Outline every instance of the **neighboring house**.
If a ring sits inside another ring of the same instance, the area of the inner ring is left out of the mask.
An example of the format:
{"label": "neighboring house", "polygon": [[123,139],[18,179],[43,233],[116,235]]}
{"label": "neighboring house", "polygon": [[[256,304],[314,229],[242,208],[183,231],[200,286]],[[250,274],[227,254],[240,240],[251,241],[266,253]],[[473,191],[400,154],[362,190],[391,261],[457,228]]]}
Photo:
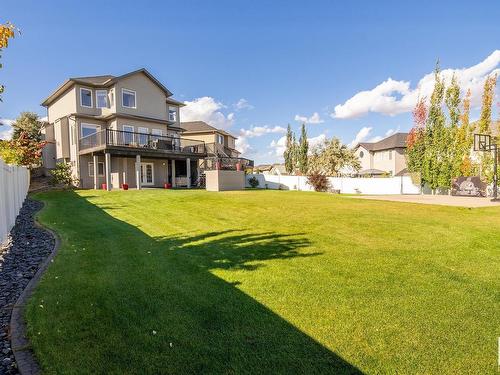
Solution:
{"label": "neighboring house", "polygon": [[181,122],[182,133],[182,137],[187,139],[200,140],[204,142],[207,148],[207,154],[210,156],[215,156],[235,158],[239,157],[240,152],[235,149],[235,145],[236,137],[225,131],[216,128],[202,121],[195,121],[191,122]]}
{"label": "neighboring house", "polygon": [[403,174],[407,172],[405,155],[406,147],[406,139],[409,133],[397,133],[377,142],[362,142],[355,146],[354,151],[361,163],[361,169],[358,174],[368,176],[373,176],[389,174],[395,176]]}
{"label": "neighboring house", "polygon": [[48,110],[48,124],[44,130],[45,140],[53,142],[44,152],[44,166],[49,169],[53,168],[56,162],[64,161],[70,163],[74,177],[82,188],[98,188],[105,182],[108,189],[121,187],[124,183],[132,188],[145,186],[160,187],[169,182],[174,186],[185,186],[190,187],[197,181],[199,160],[206,156],[205,144],[203,140],[181,137],[180,115],[179,110],[184,104],[173,99],[170,91],[144,68],[117,77],[109,75],[73,78],[68,79],[41,103]]}
{"label": "neighboring house", "polygon": [[273,164],[270,170],[269,170],[268,174],[273,175],[288,175],[284,164]]}

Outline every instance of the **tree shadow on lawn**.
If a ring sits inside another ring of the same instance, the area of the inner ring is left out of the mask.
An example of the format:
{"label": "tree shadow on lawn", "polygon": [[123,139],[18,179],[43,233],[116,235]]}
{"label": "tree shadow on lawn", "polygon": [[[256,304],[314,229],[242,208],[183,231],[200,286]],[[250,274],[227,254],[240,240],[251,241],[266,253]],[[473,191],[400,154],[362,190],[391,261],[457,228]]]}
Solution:
{"label": "tree shadow on lawn", "polygon": [[[43,199],[53,199],[52,205],[64,218],[65,226],[75,224],[79,230],[64,235],[68,240],[49,273],[65,270],[67,275],[65,284],[43,281],[36,297],[46,300],[44,311],[30,307],[34,314],[47,313],[54,296],[68,294],[63,310],[54,308],[46,319],[51,319],[52,339],[45,343],[41,337],[33,337],[36,351],[43,364],[60,370],[67,366],[82,366],[95,373],[155,373],[238,374],[242,373],[305,374],[357,374],[361,371],[237,288],[238,282],[228,282],[210,273],[215,269],[253,271],[272,260],[314,256],[318,253],[301,253],[300,249],[309,245],[309,241],[302,236],[273,233],[248,233],[244,230],[230,230],[190,235],[152,238],[134,226],[113,217],[84,198],[72,192],[65,192],[69,196],[62,200],[50,195]],[[86,246],[85,250],[75,254],[70,246],[78,248]],[[67,318],[79,320],[77,324],[68,322]],[[55,336],[74,335],[71,339]],[[81,242],[79,234],[84,234],[85,242]],[[62,212],[79,213],[65,216]],[[70,332],[76,326],[78,332]]]}

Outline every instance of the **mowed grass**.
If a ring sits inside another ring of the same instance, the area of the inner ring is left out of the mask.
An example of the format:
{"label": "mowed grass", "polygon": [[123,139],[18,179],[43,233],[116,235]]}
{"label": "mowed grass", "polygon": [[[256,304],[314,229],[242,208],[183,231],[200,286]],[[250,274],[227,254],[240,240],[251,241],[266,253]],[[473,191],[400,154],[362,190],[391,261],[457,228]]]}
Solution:
{"label": "mowed grass", "polygon": [[46,374],[243,374],[418,373],[422,374],[497,373],[497,341],[500,334],[500,209],[471,209],[362,200],[328,194],[274,191],[225,192],[144,190],[120,192],[85,191],[44,193],[36,196],[47,204],[38,219],[59,233],[63,245],[27,307],[28,331],[37,357]]}

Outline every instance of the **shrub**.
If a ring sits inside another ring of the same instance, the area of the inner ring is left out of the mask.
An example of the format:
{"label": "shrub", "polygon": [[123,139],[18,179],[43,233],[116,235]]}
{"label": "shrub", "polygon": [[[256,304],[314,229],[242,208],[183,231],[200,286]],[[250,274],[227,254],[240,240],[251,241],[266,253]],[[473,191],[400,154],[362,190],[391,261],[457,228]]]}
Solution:
{"label": "shrub", "polygon": [[250,178],[249,178],[248,182],[251,187],[254,188],[258,187],[259,186],[259,182],[257,178],[254,176]]}
{"label": "shrub", "polygon": [[324,192],[328,191],[329,187],[329,183],[328,178],[324,175],[320,173],[316,172],[313,172],[313,173],[309,175],[307,179],[309,184],[313,186],[314,190],[320,192]]}
{"label": "shrub", "polygon": [[71,171],[71,167],[70,164],[64,162],[56,163],[55,168],[51,172],[52,178],[51,183],[54,185],[64,185],[67,187],[73,185],[74,181]]}

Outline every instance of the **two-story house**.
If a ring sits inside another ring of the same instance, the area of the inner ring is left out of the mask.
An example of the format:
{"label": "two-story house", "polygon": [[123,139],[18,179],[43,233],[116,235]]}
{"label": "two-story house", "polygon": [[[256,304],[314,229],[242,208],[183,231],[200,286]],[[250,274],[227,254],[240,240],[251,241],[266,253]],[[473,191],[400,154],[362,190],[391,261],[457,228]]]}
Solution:
{"label": "two-story house", "polygon": [[394,176],[405,173],[406,169],[406,159],[405,157],[407,133],[396,133],[377,142],[362,142],[355,146],[354,150],[355,154],[359,159],[361,164],[361,170],[358,174],[373,176],[388,174]]}
{"label": "two-story house", "polygon": [[132,188],[139,188],[143,186],[160,187],[167,183],[173,186],[185,186],[190,187],[197,181],[199,160],[206,156],[205,143],[192,137],[188,139],[181,136],[180,115],[179,110],[184,104],[172,98],[172,93],[144,68],[116,77],[111,75],[73,78],[68,79],[41,103],[48,109],[48,124],[45,128],[45,138],[53,143],[44,152],[44,163],[47,168],[53,168],[56,162],[64,161],[70,163],[74,177],[82,188],[98,188],[106,183],[106,189],[119,188],[125,184]]}

